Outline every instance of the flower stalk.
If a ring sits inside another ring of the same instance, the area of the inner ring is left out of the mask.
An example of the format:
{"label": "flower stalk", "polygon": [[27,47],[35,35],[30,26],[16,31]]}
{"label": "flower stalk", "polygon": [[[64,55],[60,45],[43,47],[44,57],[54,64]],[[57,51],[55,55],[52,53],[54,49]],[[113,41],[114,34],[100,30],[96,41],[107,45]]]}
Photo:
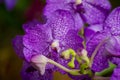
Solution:
{"label": "flower stalk", "polygon": [[64,71],[69,73],[73,75],[81,75],[80,72],[80,70],[74,69],[69,69],[56,62],[53,60],[46,57],[42,55],[36,55],[38,56],[34,56],[31,60],[33,67],[34,67],[39,71],[41,72],[39,73],[43,75],[45,72],[45,68],[47,63],[48,63],[52,64],[61,69],[64,70]]}

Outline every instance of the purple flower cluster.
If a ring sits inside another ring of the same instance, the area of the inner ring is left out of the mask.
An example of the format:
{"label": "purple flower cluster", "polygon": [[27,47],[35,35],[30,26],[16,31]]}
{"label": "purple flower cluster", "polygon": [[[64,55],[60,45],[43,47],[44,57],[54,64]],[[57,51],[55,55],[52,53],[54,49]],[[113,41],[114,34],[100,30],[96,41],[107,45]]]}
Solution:
{"label": "purple flower cluster", "polygon": [[[52,80],[53,78],[53,73],[54,71],[58,71],[64,74],[66,73],[74,80],[103,80],[103,78],[107,79],[107,80],[111,79],[112,80],[119,80],[120,78],[119,72],[120,58],[120,27],[119,29],[120,23],[120,7],[119,7],[115,9],[109,14],[111,7],[111,6],[108,0],[46,0],[46,5],[44,9],[43,14],[46,16],[47,20],[45,24],[41,24],[40,22],[36,21],[31,22],[23,25],[23,27],[25,34],[22,36],[18,36],[13,39],[13,45],[16,52],[18,56],[24,60],[23,67],[21,72],[22,78],[24,80]],[[96,72],[100,72],[109,67],[109,62],[113,63],[113,64],[117,65],[111,77],[108,79],[104,77],[100,76],[96,76]],[[79,34],[79,32],[84,33],[81,37]],[[85,24],[87,24],[87,28],[86,26]]]}

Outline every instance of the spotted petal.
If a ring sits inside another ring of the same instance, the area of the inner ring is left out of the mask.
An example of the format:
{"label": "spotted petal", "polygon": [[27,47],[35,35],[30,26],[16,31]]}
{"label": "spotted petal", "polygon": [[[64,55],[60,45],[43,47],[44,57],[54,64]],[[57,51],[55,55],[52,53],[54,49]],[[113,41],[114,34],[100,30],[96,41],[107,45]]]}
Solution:
{"label": "spotted petal", "polygon": [[111,12],[111,13],[106,20],[104,25],[104,29],[109,29],[110,32],[114,35],[120,35],[120,7],[119,7],[115,9]]}
{"label": "spotted petal", "polygon": [[14,49],[17,54],[20,58],[24,58],[23,51],[24,46],[23,43],[23,36],[16,36],[13,40],[12,42],[13,46]]}
{"label": "spotted petal", "polygon": [[82,0],[93,5],[98,6],[106,10],[110,10],[111,9],[111,5],[109,1],[110,0]]}
{"label": "spotted petal", "polygon": [[115,57],[111,57],[110,60],[112,63],[120,67],[120,58]]}
{"label": "spotted petal", "polygon": [[119,74],[120,70],[120,67],[116,67],[118,68],[115,68],[111,78],[110,80],[119,80],[120,78],[120,72]]}
{"label": "spotted petal", "polygon": [[70,13],[67,13],[73,17],[73,21],[75,22],[72,22],[76,25],[73,27],[77,30],[79,30],[82,26],[83,28],[83,21],[79,14],[80,13],[76,13],[73,8],[73,4],[65,4],[61,3],[58,3],[54,4],[48,4],[46,5],[44,10],[44,14],[47,18],[48,21],[56,11],[57,10],[65,10],[65,11]]}
{"label": "spotted petal", "polygon": [[90,38],[97,32],[102,30],[103,26],[102,24],[95,24],[97,25],[92,25],[84,29],[84,35],[86,39],[86,42],[89,41]]}
{"label": "spotted petal", "polygon": [[65,3],[74,2],[76,0],[46,0],[47,3]]}
{"label": "spotted petal", "polygon": [[[95,56],[93,61],[92,68],[94,71],[98,71],[98,72],[108,67],[109,65],[108,66],[107,52],[105,49],[105,43],[101,43],[103,44],[99,47],[97,52]],[[104,40],[109,37],[109,36],[110,35],[105,32],[98,32],[88,41],[87,46],[88,56],[91,57],[94,51],[99,44]]]}
{"label": "spotted petal", "polygon": [[65,38],[65,36],[70,29],[74,29],[74,20],[70,12],[63,10],[58,10],[54,12],[49,22],[48,21],[48,25],[52,30],[52,34],[54,39],[61,40],[64,38]]}
{"label": "spotted petal", "polygon": [[85,2],[82,3],[82,4],[78,6],[79,14],[80,12],[81,16],[86,23],[91,24],[96,24],[103,23],[107,15],[107,11],[106,13],[105,10],[104,10],[100,8],[100,9],[97,7],[89,3]]}
{"label": "spotted petal", "polygon": [[[103,48],[105,47],[101,47],[97,53],[97,54],[94,59],[92,66],[92,70],[97,71],[95,72],[99,72],[103,70],[104,70],[104,69],[109,67],[108,58],[106,54],[107,54],[107,51]],[[99,65],[99,66],[98,67],[98,65]]]}
{"label": "spotted petal", "polygon": [[[36,25],[36,27],[28,29],[27,33],[28,31],[28,33],[25,34],[23,38],[23,42],[24,46],[28,49],[36,52],[40,54],[45,54],[43,53],[50,44],[51,37],[50,34],[51,34],[50,30],[47,30],[50,28],[45,28],[44,26]],[[47,56],[47,53],[46,54]]]}
{"label": "spotted petal", "polygon": [[82,41],[84,40],[78,35],[77,31],[73,30],[69,30],[65,37],[64,41],[62,42],[64,42],[64,46],[66,49],[70,49],[71,48],[76,51],[81,48],[83,48]]}
{"label": "spotted petal", "polygon": [[51,18],[51,16],[54,12],[55,11],[61,9],[65,10],[69,10],[70,7],[66,4],[60,3],[54,3],[52,4],[47,4],[44,9],[44,14],[47,18]]}
{"label": "spotted petal", "polygon": [[109,51],[109,53],[113,56],[119,57],[118,56],[120,57],[120,37],[118,36],[112,36],[106,44],[105,46],[106,46],[107,51]]}
{"label": "spotted petal", "polygon": [[22,26],[24,31],[26,32],[24,33],[29,33],[29,30],[34,29],[34,27],[38,26],[36,25],[42,25],[36,20],[34,20],[34,21],[26,23],[27,24],[23,24],[23,26]]}

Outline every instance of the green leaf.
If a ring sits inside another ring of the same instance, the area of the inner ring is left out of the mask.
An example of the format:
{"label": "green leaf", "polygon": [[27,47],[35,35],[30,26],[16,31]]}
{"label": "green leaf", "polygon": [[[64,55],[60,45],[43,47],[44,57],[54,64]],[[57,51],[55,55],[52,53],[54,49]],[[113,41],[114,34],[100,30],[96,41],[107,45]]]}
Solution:
{"label": "green leaf", "polygon": [[111,75],[113,71],[116,66],[116,65],[110,62],[109,63],[109,68],[106,69],[100,72],[96,72],[96,75],[99,76],[110,76]]}

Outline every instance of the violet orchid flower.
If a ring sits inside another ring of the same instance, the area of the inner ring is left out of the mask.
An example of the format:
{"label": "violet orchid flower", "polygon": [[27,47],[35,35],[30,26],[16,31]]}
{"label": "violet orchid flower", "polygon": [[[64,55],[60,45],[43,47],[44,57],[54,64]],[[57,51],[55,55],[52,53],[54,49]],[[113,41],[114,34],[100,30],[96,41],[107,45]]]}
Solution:
{"label": "violet orchid flower", "polygon": [[[51,73],[54,71],[58,70],[63,73],[63,72],[67,72],[70,77],[74,80],[92,80],[92,79],[96,80],[97,79],[102,80],[105,78],[96,76],[95,75],[96,72],[99,72],[109,67],[108,61],[109,62],[110,61],[118,66],[117,67],[116,70],[115,68],[111,79],[112,80],[118,80],[120,76],[117,72],[117,69],[119,72],[120,62],[119,63],[120,59],[119,60],[120,54],[120,41],[120,30],[119,26],[120,22],[120,7],[117,8],[109,15],[104,24],[102,24],[111,7],[108,0],[104,1],[106,0],[100,1],[96,0],[90,1],[92,0],[75,0],[77,1],[71,0],[47,0],[47,4],[44,13],[48,19],[46,24],[41,24],[38,22],[32,22],[23,26],[24,32],[25,30],[25,35],[14,38],[13,43],[14,48],[19,57],[25,60],[21,74],[22,74],[22,79],[25,80],[40,80],[38,79],[45,80],[52,80],[53,76]],[[78,29],[80,29],[84,24],[85,23],[91,24],[90,25],[90,27],[86,29],[85,37],[86,36],[87,36],[87,40],[86,49],[84,49],[82,44],[83,40],[78,34]],[[88,34],[93,34],[91,35]],[[115,46],[118,45],[117,47]]]}
{"label": "violet orchid flower", "polygon": [[[120,7],[119,7],[115,9],[110,13],[110,14],[105,21],[105,23],[103,25],[103,29],[100,31],[95,32],[97,33],[91,33],[93,34],[88,41],[86,46],[87,48],[89,58],[90,56],[91,58],[91,69],[95,72],[99,72],[109,67],[109,63],[107,62],[112,62],[118,66],[115,68],[111,78],[109,79],[112,80],[119,80],[120,76],[118,72],[119,72],[120,68],[119,69],[120,65],[119,67],[120,63],[120,57],[119,59],[120,55]],[[91,29],[91,30],[95,31],[92,29]]]}
{"label": "violet orchid flower", "polygon": [[0,0],[0,4],[2,2],[4,2],[7,9],[8,10],[10,11],[11,10],[14,8],[18,0]]}
{"label": "violet orchid flower", "polygon": [[51,18],[51,14],[55,12],[54,11],[59,9],[66,10],[70,12],[71,12],[71,13],[73,17],[75,22],[75,26],[77,30],[80,30],[84,25],[86,23],[90,25],[103,23],[111,8],[111,6],[109,2],[109,0],[46,0],[47,4],[44,10],[44,14],[48,19]]}
{"label": "violet orchid flower", "polygon": [[[82,39],[78,34],[76,30],[74,30],[75,26],[75,23],[72,16],[70,12],[63,10],[56,10],[52,16],[51,14],[51,19],[45,24],[40,24],[36,22],[34,23],[25,24],[23,27],[25,31],[25,35],[23,36],[18,36],[14,39],[13,40],[13,45],[15,50],[19,57],[20,57],[30,64],[24,64],[28,66],[23,66],[23,70],[22,74],[23,80],[27,79],[28,80],[33,80],[34,77],[38,77],[37,78],[36,80],[39,78],[39,79],[41,78],[48,77],[48,79],[49,80],[53,79],[50,77],[52,76],[45,76],[49,73],[49,69],[52,72],[59,69],[55,67],[59,67],[60,69],[69,73],[71,73],[75,74],[76,71],[78,73],[79,70],[68,69],[67,66],[67,62],[68,64],[69,60],[63,60],[65,59],[61,58],[61,54],[64,50],[71,49],[77,51],[78,49],[83,47],[82,44]],[[28,69],[31,64],[32,66],[33,72],[26,72]],[[47,79],[43,79],[43,80],[47,80]],[[40,73],[41,75],[37,74]],[[51,73],[49,74],[51,75]],[[42,75],[44,76],[41,76]]]}

